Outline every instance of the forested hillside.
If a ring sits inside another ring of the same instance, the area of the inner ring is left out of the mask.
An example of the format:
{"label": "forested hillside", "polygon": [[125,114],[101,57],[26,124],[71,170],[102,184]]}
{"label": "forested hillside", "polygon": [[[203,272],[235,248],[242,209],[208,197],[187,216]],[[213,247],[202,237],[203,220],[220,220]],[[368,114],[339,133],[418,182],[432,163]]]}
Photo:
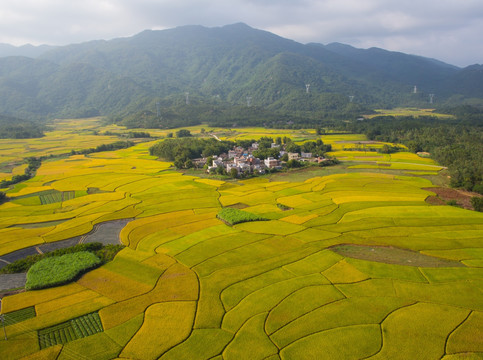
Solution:
{"label": "forested hillside", "polygon": [[[462,69],[436,60],[378,49],[363,50],[340,44],[302,44],[240,23],[217,28],[186,26],[168,30],[146,31],[132,37],[107,41],[101,40],[43,50],[36,59],[23,57],[0,57],[0,113],[23,118],[44,119],[55,117],[80,117],[96,115],[110,115],[129,122],[140,113],[155,113],[158,124],[162,114],[164,119],[176,118],[166,113],[179,113],[178,121],[194,111],[176,109],[182,105],[209,107],[214,112],[229,113],[230,122],[240,116],[237,111],[226,110],[233,106],[262,108],[258,121],[268,112],[271,117],[284,116],[326,120],[336,114],[346,117],[374,108],[407,105],[424,107],[430,104],[429,94],[434,94],[435,106],[448,102],[454,104],[468,103],[483,104],[483,78],[481,67],[477,65]],[[188,122],[200,121],[188,115]],[[211,121],[220,123],[215,115]]]}

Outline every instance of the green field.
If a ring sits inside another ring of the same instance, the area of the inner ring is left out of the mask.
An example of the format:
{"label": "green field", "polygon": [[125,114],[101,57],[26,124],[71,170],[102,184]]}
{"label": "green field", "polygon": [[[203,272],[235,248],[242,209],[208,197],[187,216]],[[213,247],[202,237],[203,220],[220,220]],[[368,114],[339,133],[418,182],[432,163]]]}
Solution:
{"label": "green field", "polygon": [[[433,184],[425,177],[412,174],[414,167],[438,167],[432,160],[405,153],[382,155],[385,163],[398,166],[392,170],[351,168],[343,164],[333,171],[321,168],[228,182],[187,175],[174,171],[170,164],[149,157],[150,142],[111,152],[69,156],[44,162],[33,179],[7,191],[11,201],[0,205],[0,255],[32,246],[85,234],[96,224],[115,219],[134,219],[121,230],[120,239],[125,246],[110,263],[90,271],[71,284],[6,296],[1,300],[8,340],[0,339],[1,359],[281,359],[478,359],[483,353],[483,214],[450,206],[432,206],[425,201]],[[236,208],[270,221],[251,221],[230,226],[216,217],[222,208]],[[226,138],[286,135],[287,131],[256,129],[225,130]],[[324,135],[324,142],[342,145],[365,140],[353,135]],[[339,150],[338,156],[352,157],[350,165],[362,165],[357,152]],[[313,138],[314,131],[292,131],[295,138]],[[48,201],[35,200],[46,194],[51,194]]]}

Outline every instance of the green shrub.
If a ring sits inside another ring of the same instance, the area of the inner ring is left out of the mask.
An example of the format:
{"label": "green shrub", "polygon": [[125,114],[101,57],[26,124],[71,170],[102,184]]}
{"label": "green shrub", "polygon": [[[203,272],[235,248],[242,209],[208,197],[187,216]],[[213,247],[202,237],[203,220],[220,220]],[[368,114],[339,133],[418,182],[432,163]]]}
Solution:
{"label": "green shrub", "polygon": [[51,257],[43,259],[32,266],[27,273],[27,280],[25,288],[29,290],[39,289],[61,285],[73,281],[81,274],[100,265],[102,261],[96,256],[89,252],[84,251],[55,257]]}
{"label": "green shrub", "polygon": [[126,246],[122,245],[117,245],[109,244],[96,251],[95,250],[95,255],[101,260],[103,264],[113,260],[116,254]]}
{"label": "green shrub", "polygon": [[[16,261],[0,269],[0,274],[14,273],[18,273],[27,272],[31,266],[45,258],[83,251],[96,252],[103,250],[103,245],[98,242],[92,242],[94,243],[80,244],[70,247],[60,249],[50,252],[43,254],[30,255],[22,259]],[[121,246],[117,251],[121,250],[123,246]],[[106,260],[105,262],[112,260],[113,256],[110,260]],[[98,255],[101,259],[103,258]]]}
{"label": "green shrub", "polygon": [[254,221],[265,221],[269,219],[267,219],[255,214],[240,210],[232,208],[224,208],[218,212],[217,217],[222,220],[230,224],[230,225],[234,225],[240,223]]}

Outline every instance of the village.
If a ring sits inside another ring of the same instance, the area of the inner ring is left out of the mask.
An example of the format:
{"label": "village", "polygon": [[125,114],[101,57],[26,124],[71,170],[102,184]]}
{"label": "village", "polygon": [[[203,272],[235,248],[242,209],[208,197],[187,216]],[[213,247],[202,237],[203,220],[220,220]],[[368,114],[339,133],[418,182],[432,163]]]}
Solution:
{"label": "village", "polygon": [[312,163],[321,164],[328,161],[329,159],[314,154],[310,152],[286,152],[284,144],[271,143],[271,149],[278,149],[277,154],[278,158],[271,156],[261,159],[253,154],[259,150],[259,144],[256,141],[247,148],[236,146],[227,153],[223,153],[218,156],[214,156],[205,158],[194,159],[195,166],[199,168],[204,167],[207,173],[213,174],[224,170],[228,174],[235,175],[264,174],[267,170],[280,170],[286,167],[297,167],[306,163]]}

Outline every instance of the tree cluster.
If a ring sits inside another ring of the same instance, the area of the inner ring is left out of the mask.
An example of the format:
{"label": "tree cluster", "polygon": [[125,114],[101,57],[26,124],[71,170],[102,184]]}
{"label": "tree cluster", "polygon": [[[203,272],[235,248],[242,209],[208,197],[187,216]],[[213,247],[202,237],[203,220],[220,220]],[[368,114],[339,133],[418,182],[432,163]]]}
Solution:
{"label": "tree cluster", "polygon": [[226,152],[233,147],[236,143],[228,141],[218,141],[212,138],[206,139],[199,139],[191,137],[182,137],[180,138],[170,138],[155,144],[149,149],[150,154],[169,161],[173,161],[177,168],[188,168],[193,167],[192,159],[198,158],[202,156],[207,157],[215,155],[219,155]]}
{"label": "tree cluster", "polygon": [[109,144],[103,144],[99,145],[95,148],[91,148],[80,150],[71,150],[71,155],[84,154],[88,154],[98,152],[111,151],[128,148],[134,145],[134,142],[130,141],[116,141],[116,142]]}
{"label": "tree cluster", "polygon": [[44,132],[47,128],[45,125],[21,119],[5,116],[0,115],[0,139],[18,139],[39,138],[44,136]]}
{"label": "tree cluster", "polygon": [[26,160],[28,167],[24,170],[24,174],[20,175],[14,175],[11,180],[2,180],[0,183],[0,188],[5,188],[11,185],[13,185],[29,179],[33,177],[40,166],[41,164],[41,158],[31,157],[30,157],[26,159]]}
{"label": "tree cluster", "polygon": [[472,111],[466,116],[461,113],[462,109],[458,108],[459,116],[455,119],[439,119],[435,117],[378,117],[368,120],[353,122],[344,126],[347,130],[357,133],[364,133],[369,139],[402,144],[406,145],[411,152],[429,152],[432,158],[439,162],[442,166],[447,166],[451,177],[451,186],[460,187],[483,194],[483,112],[470,107]]}

